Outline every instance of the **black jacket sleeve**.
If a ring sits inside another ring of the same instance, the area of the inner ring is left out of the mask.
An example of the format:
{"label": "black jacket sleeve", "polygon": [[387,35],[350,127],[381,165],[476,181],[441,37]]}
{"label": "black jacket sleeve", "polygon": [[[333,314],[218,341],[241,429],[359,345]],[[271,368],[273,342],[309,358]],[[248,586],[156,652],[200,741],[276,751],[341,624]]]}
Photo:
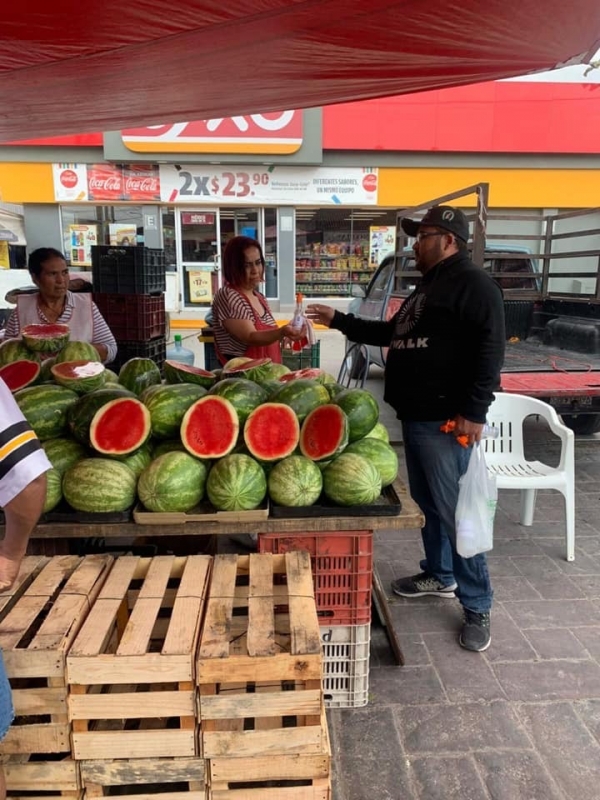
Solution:
{"label": "black jacket sleeve", "polygon": [[395,326],[395,315],[390,321],[372,320],[367,320],[356,317],[352,314],[345,314],[336,310],[330,327],[341,331],[351,341],[370,345],[386,347],[390,344]]}

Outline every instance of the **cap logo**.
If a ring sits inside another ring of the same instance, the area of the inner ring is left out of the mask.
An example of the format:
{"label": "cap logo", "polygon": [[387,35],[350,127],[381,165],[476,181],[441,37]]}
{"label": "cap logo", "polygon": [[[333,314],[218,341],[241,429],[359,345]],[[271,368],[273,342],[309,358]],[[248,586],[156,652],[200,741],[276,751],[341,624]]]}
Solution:
{"label": "cap logo", "polygon": [[455,215],[454,211],[450,210],[445,210],[442,215],[442,219],[445,221],[451,221],[453,220]]}

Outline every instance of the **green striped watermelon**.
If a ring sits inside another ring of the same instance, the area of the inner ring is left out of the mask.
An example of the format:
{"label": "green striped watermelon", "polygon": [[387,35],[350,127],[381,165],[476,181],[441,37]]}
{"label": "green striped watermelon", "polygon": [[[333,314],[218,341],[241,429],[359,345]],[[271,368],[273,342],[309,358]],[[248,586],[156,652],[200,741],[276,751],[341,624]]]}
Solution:
{"label": "green striped watermelon", "polygon": [[69,468],[79,461],[88,456],[87,450],[78,442],[70,438],[62,437],[44,441],[42,446],[54,469],[62,474]]}
{"label": "green striped watermelon", "polygon": [[281,388],[269,398],[271,402],[282,403],[291,407],[294,411],[301,423],[310,412],[319,406],[329,403],[330,399],[327,389],[321,384],[309,379],[297,379],[283,384]]}
{"label": "green striped watermelon", "polygon": [[346,390],[336,395],[333,402],[341,407],[348,417],[349,427],[349,438],[351,442],[364,437],[370,432],[378,421],[379,415],[379,409],[378,402],[371,393],[363,389],[355,388]]}
{"label": "green striped watermelon", "polygon": [[164,372],[167,383],[172,384],[183,383],[192,384],[196,384],[208,389],[215,384],[217,378],[214,372],[176,361],[166,360],[163,367]]}
{"label": "green striped watermelon", "polygon": [[380,474],[376,467],[364,457],[357,454],[344,452],[330,463],[323,471],[323,492],[333,502],[342,506],[365,505],[371,505],[380,497],[382,487]]}
{"label": "green striped watermelon", "polygon": [[80,341],[68,341],[56,356],[55,363],[60,363],[72,361],[90,361],[99,362],[101,361],[99,353],[91,343]]}
{"label": "green striped watermelon", "polygon": [[343,453],[355,453],[364,457],[368,460],[376,467],[380,474],[383,488],[393,483],[397,476],[398,472],[398,456],[392,447],[387,443],[375,438],[366,437],[348,445]]}
{"label": "green striped watermelon", "polygon": [[215,462],[209,473],[206,488],[209,500],[217,510],[228,511],[239,511],[255,509],[260,505],[266,495],[267,483],[263,469],[252,457],[242,454],[231,454]]}
{"label": "green striped watermelon", "polygon": [[252,381],[260,382],[261,380],[265,379],[268,373],[268,368],[272,362],[270,358],[260,358],[247,360],[234,366],[229,365],[230,362],[223,367],[222,377],[242,377]]}
{"label": "green striped watermelon", "polygon": [[78,360],[65,362],[55,363],[51,368],[52,375],[56,383],[77,392],[79,394],[84,394],[99,389],[105,384],[106,378],[105,369],[103,364],[97,361]]}
{"label": "green striped watermelon", "polygon": [[31,351],[21,339],[8,339],[1,344],[0,349],[0,367],[13,362],[21,360],[39,360],[39,354]]}
{"label": "green striped watermelon", "polygon": [[0,377],[6,384],[9,389],[13,393],[36,383],[40,379],[41,368],[38,361],[28,360],[18,360],[0,367]]}
{"label": "green striped watermelon", "polygon": [[70,332],[69,325],[58,323],[46,323],[44,324],[33,324],[25,326],[21,331],[22,340],[30,350],[43,353],[54,353],[62,349],[69,340]]}
{"label": "green striped watermelon", "polygon": [[42,513],[46,513],[54,509],[59,504],[63,497],[62,488],[62,473],[54,468],[46,471],[46,496]]}
{"label": "green striped watermelon", "polygon": [[159,442],[153,449],[152,454],[154,460],[165,453],[174,451],[181,452],[188,452],[180,439],[173,439]]}
{"label": "green striped watermelon", "polygon": [[160,456],[153,461],[140,475],[137,488],[139,499],[147,510],[154,512],[187,512],[202,500],[208,471],[205,465],[187,453],[173,451]]}
{"label": "green striped watermelon", "polygon": [[80,397],[69,411],[68,416],[68,426],[72,435],[77,441],[86,446],[90,446],[89,430],[92,419],[100,408],[113,400],[122,397],[136,397],[133,393],[120,386],[111,385],[87,394]]}
{"label": "green striped watermelon", "polygon": [[118,457],[119,461],[129,467],[138,479],[145,468],[149,466],[152,462],[154,456],[147,441],[143,446],[136,451],[128,455],[124,456]]}
{"label": "green striped watermelon", "polygon": [[206,394],[206,389],[196,384],[181,383],[177,384],[153,386],[143,392],[140,399],[148,409],[150,413],[152,435],[158,439],[172,439],[179,434],[183,417],[190,406],[198,399]]}
{"label": "green striped watermelon", "polygon": [[238,415],[240,426],[242,428],[248,417],[253,410],[263,403],[267,401],[268,397],[267,392],[256,383],[247,379],[239,378],[229,378],[218,381],[209,391],[209,394],[213,394],[227,399],[234,407]]}
{"label": "green striped watermelon", "polygon": [[382,441],[389,444],[390,438],[389,433],[386,427],[381,422],[377,422],[375,426],[367,433],[365,438],[374,438]]}
{"label": "green striped watermelon", "polygon": [[139,396],[147,387],[161,383],[161,377],[159,367],[150,359],[146,358],[134,357],[124,363],[119,372],[119,383],[130,391]]}
{"label": "green striped watermelon", "polygon": [[141,401],[132,397],[122,397],[113,400],[99,408],[92,418],[89,429],[89,437],[91,446],[98,452],[104,455],[120,456],[132,453],[142,446],[150,436],[151,428],[151,422],[150,413]]}
{"label": "green striped watermelon", "polygon": [[45,359],[41,362],[41,369],[39,378],[39,382],[45,382],[50,381],[54,382],[53,376],[51,371],[51,367],[56,363],[56,356],[52,356]]}
{"label": "green striped watermelon", "polygon": [[67,432],[67,416],[70,409],[77,402],[78,396],[75,392],[60,386],[52,385],[40,385],[38,386],[31,386],[21,390],[14,395],[16,401],[23,414],[40,440],[52,439],[61,436]]}
{"label": "green striped watermelon", "polygon": [[321,495],[323,483],[322,473],[318,465],[304,456],[292,455],[275,464],[268,475],[268,490],[270,498],[277,504],[288,507],[296,507],[313,505]]}
{"label": "green striped watermelon", "polygon": [[117,460],[105,458],[88,458],[78,462],[64,473],[62,485],[64,498],[71,507],[78,511],[96,513],[122,512],[132,507],[136,499],[136,478],[131,469]]}
{"label": "green striped watermelon", "polygon": [[239,420],[234,407],[227,399],[208,394],[192,404],[185,414],[180,429],[181,439],[185,447],[191,455],[205,459],[220,458],[228,454],[235,447],[239,433]]}
{"label": "green striped watermelon", "polygon": [[339,406],[330,403],[318,407],[309,413],[302,424],[299,443],[302,454],[313,461],[328,460],[340,454],[348,443],[348,419],[345,413]]}
{"label": "green striped watermelon", "polygon": [[258,460],[267,462],[280,460],[292,454],[298,445],[300,429],[298,419],[293,410],[289,406],[279,403],[264,403],[253,411],[249,416],[244,427],[243,434],[244,441],[251,455]]}

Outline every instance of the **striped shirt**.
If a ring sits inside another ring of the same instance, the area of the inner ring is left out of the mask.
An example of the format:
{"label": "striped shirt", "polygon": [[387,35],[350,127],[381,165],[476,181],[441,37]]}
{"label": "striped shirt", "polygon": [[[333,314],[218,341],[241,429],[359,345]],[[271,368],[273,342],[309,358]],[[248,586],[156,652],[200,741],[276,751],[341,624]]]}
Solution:
{"label": "striped shirt", "polygon": [[[91,300],[93,333],[93,343],[106,345],[108,353],[105,363],[111,363],[117,355],[117,343],[111,331],[95,303]],[[20,334],[21,327],[17,308],[13,309],[5,328],[5,338],[17,338]],[[74,302],[73,292],[67,291],[64,311],[58,319],[56,323],[68,324],[73,312]],[[38,305],[38,312],[40,323],[50,323]]]}
{"label": "striped shirt", "polygon": [[51,468],[51,464],[45,454],[37,437],[25,419],[6,384],[0,378],[0,506],[4,506],[16,497],[34,479]]}
{"label": "striped shirt", "polygon": [[[253,308],[248,300],[238,291],[228,285],[224,285],[215,295],[212,306],[214,335],[218,351],[225,356],[244,356],[248,345],[227,332],[222,323],[226,320],[237,319],[246,319],[254,323],[258,314]],[[276,326],[276,322],[268,308],[267,300],[259,293],[254,292],[265,306],[263,313],[260,318],[263,323],[270,326]]]}

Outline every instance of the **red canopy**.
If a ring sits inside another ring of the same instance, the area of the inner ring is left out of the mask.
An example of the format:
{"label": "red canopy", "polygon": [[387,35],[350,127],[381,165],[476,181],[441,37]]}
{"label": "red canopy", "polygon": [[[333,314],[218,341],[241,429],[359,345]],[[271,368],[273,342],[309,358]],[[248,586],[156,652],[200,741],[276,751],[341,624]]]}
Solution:
{"label": "red canopy", "polygon": [[36,12],[29,3],[10,2],[3,7],[0,49],[0,141],[96,130],[116,130],[138,125],[314,106],[488,80],[552,68],[570,60],[587,61],[600,45],[600,3],[596,0],[441,0],[229,0],[219,3],[203,0],[169,3],[159,0],[52,0],[47,9],[40,3]]}

